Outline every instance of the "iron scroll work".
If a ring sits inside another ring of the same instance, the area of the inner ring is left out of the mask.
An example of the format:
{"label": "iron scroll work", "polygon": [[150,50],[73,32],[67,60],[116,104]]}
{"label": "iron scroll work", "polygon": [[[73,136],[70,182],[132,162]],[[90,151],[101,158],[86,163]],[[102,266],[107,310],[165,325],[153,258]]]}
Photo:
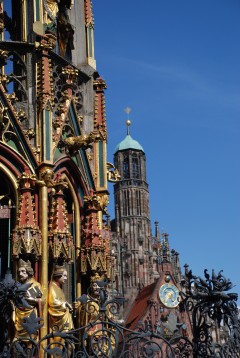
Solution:
{"label": "iron scroll work", "polygon": [[[232,289],[232,283],[223,276],[221,271],[217,274],[213,271],[211,277],[206,269],[203,278],[195,276],[186,267],[185,274],[182,280],[182,308],[188,311],[191,319],[193,340],[188,338],[177,332],[169,339],[159,334],[157,328],[146,322],[142,322],[134,331],[126,328],[119,319],[119,313],[124,300],[118,296],[108,300],[106,288],[108,283],[104,281],[99,281],[99,299],[90,296],[89,292],[79,298],[79,319],[88,322],[71,331],[55,329],[53,333],[47,335],[37,341],[33,338],[42,325],[42,318],[37,318],[34,313],[23,323],[26,330],[29,334],[29,340],[11,340],[10,334],[11,320],[14,305],[27,306],[24,296],[30,285],[22,285],[15,281],[9,272],[0,283],[0,313],[1,317],[0,334],[0,357],[75,357],[79,358],[92,357],[110,357],[137,358],[141,357],[180,358],[192,357],[197,358],[209,357],[214,358],[230,358],[240,357],[240,324],[237,303],[237,294],[227,292]],[[215,343],[211,332],[214,324],[220,331],[223,326],[227,332],[225,341]]]}

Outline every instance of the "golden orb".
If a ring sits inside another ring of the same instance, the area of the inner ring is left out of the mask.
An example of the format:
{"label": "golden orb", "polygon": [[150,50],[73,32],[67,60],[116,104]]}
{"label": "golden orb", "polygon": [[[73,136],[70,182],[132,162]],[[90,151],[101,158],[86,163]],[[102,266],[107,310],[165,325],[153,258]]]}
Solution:
{"label": "golden orb", "polygon": [[131,125],[131,121],[129,120],[130,119],[126,120],[126,125],[129,126]]}

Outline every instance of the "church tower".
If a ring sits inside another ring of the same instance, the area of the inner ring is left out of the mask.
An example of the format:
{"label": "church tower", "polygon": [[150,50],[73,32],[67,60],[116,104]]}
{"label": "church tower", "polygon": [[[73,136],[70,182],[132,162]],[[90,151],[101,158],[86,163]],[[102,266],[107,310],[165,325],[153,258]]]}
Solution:
{"label": "church tower", "polygon": [[116,147],[114,155],[114,166],[119,170],[120,180],[114,186],[115,214],[115,230],[121,244],[121,255],[120,260],[122,267],[118,276],[121,277],[121,285],[118,281],[118,290],[124,294],[124,297],[130,301],[135,298],[138,292],[143,286],[147,286],[153,279],[152,237],[151,228],[149,204],[149,194],[148,185],[146,177],[146,158],[144,150],[138,141],[134,140],[130,133],[130,128],[131,122],[127,119],[127,135]]}

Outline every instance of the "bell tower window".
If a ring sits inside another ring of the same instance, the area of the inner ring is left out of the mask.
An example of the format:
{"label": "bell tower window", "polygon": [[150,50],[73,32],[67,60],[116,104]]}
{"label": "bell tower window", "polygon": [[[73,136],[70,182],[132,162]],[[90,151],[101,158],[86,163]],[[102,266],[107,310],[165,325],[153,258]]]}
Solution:
{"label": "bell tower window", "polygon": [[132,159],[132,177],[136,179],[139,179],[140,177],[140,171],[139,160],[137,156],[134,156]]}
{"label": "bell tower window", "polygon": [[129,160],[127,156],[125,159],[124,157],[123,166],[123,178],[126,179],[130,177],[129,166]]}

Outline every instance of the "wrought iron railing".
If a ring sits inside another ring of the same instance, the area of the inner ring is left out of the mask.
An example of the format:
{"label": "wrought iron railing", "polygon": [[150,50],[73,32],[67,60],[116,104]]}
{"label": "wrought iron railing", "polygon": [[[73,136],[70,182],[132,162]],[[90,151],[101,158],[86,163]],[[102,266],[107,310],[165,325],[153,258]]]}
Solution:
{"label": "wrought iron railing", "polygon": [[[78,322],[87,322],[73,330],[67,331],[65,326],[61,331],[57,326],[53,331],[37,341],[35,337],[42,324],[42,319],[37,317],[34,312],[23,323],[25,329],[29,335],[29,339],[19,340],[14,340],[9,333],[14,306],[27,305],[25,294],[30,285],[22,285],[14,281],[9,273],[0,284],[0,357],[77,357],[83,358],[88,357],[149,358],[153,357],[168,358],[185,358],[189,357],[198,358],[210,357],[215,358],[233,358],[240,357],[240,327],[237,304],[237,294],[227,293],[232,287],[231,282],[222,276],[221,272],[216,275],[213,270],[211,277],[205,269],[205,279],[191,275],[191,271],[186,270],[182,283],[182,304],[190,315],[193,339],[181,335],[180,331],[167,338],[159,334],[157,328],[145,322],[140,322],[135,330],[127,329],[119,319],[119,313],[123,303],[123,299],[118,297],[108,300],[106,293],[106,282],[101,281],[98,298],[91,297],[90,293],[81,296],[78,300],[79,304],[75,305],[78,311]],[[214,325],[221,334],[224,327],[225,337],[221,340],[215,341],[212,332]]]}

